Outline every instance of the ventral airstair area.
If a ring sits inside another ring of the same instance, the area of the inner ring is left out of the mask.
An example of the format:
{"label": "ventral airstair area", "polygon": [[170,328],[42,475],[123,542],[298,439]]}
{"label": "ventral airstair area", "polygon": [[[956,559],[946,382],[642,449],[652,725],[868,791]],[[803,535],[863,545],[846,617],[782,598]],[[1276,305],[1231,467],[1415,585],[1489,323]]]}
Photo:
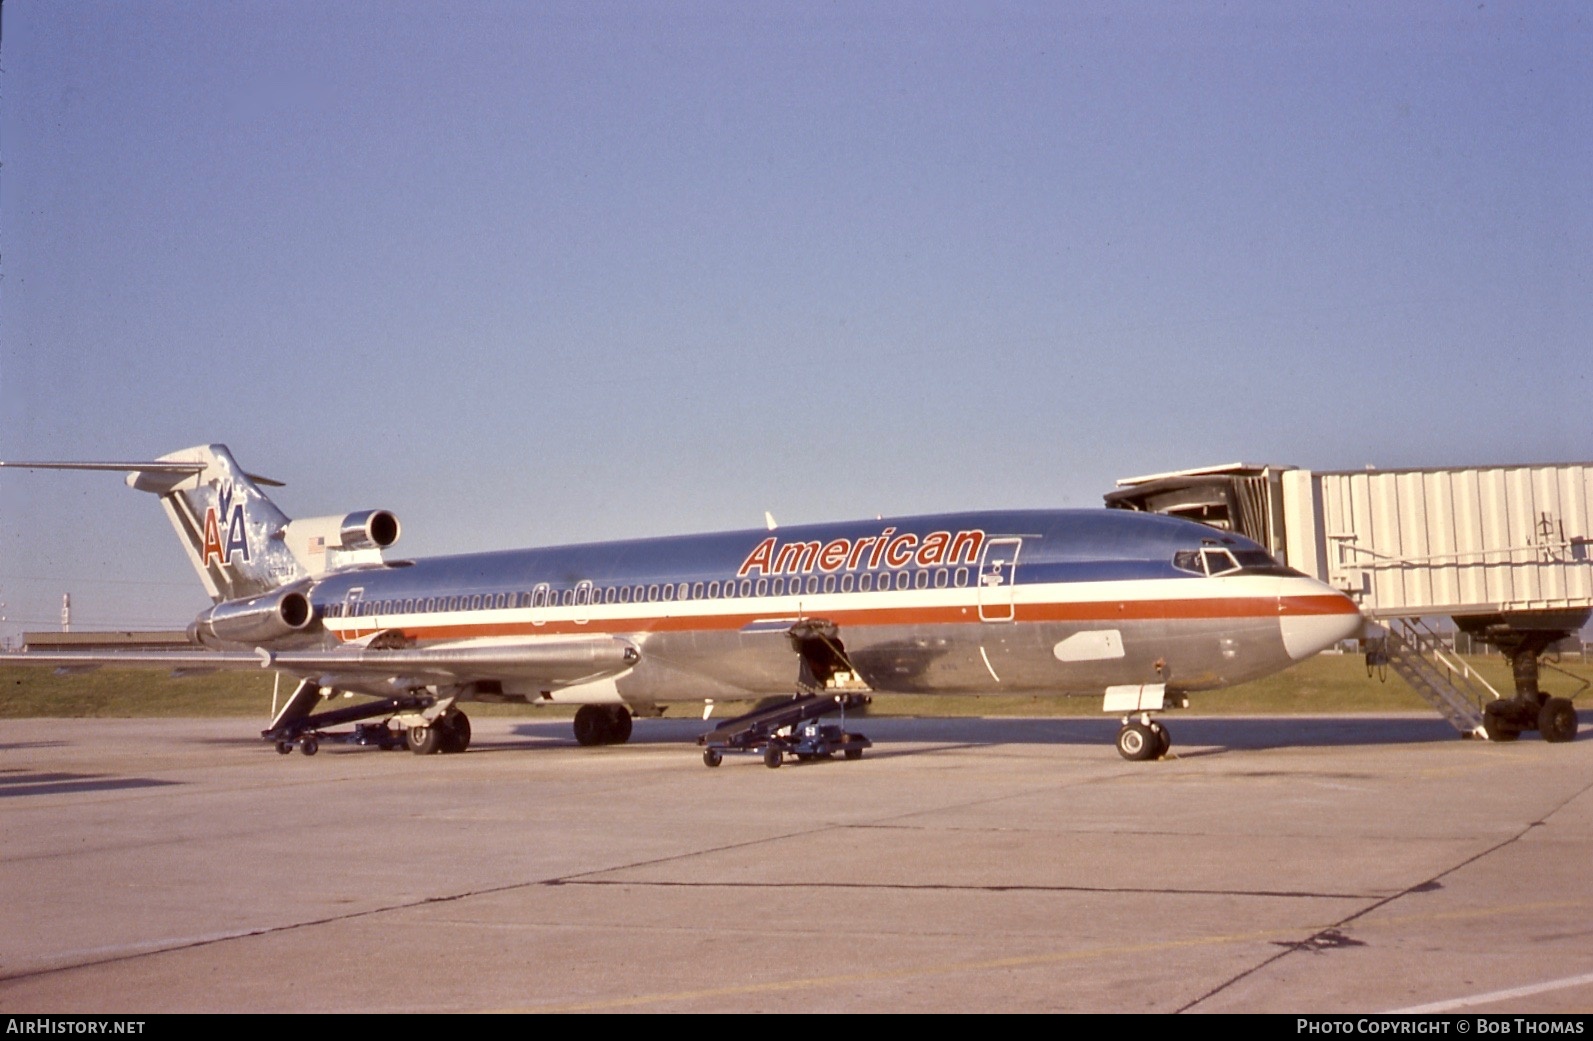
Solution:
{"label": "ventral airstair area", "polygon": [[[1109,507],[1167,514],[1199,521],[1221,532],[1237,532],[1267,547],[1282,563],[1350,594],[1368,621],[1362,641],[1370,669],[1391,668],[1464,734],[1505,741],[1535,729],[1548,741],[1570,741],[1577,729],[1574,699],[1588,684],[1552,697],[1538,686],[1546,652],[1587,625],[1593,604],[1593,463],[1383,470],[1312,471],[1287,466],[1234,463],[1123,479],[1104,497]],[[1511,665],[1514,690],[1508,696],[1493,689],[1437,636],[1428,620],[1449,616],[1459,631],[1500,651]]]}

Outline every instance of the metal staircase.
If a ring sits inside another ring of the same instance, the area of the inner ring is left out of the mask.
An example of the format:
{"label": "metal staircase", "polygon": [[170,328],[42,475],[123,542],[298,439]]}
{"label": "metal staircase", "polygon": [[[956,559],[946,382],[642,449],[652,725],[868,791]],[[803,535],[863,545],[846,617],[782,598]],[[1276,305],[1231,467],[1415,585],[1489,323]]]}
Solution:
{"label": "metal staircase", "polygon": [[[1389,628],[1382,647],[1387,664],[1421,696],[1432,704],[1462,735],[1485,738],[1483,706],[1502,696],[1462,659],[1445,648],[1439,636],[1420,618],[1393,618],[1386,620]],[[1373,657],[1377,653],[1375,648],[1367,653],[1369,665],[1377,664]]]}

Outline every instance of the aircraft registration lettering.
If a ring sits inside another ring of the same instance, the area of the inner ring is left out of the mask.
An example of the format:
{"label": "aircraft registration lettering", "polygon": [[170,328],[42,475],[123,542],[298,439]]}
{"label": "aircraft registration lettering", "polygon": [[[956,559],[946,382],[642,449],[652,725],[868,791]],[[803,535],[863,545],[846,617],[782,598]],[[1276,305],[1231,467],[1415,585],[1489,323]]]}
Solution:
{"label": "aircraft registration lettering", "polygon": [[922,568],[976,562],[986,536],[982,529],[938,530],[921,535],[910,532],[896,534],[896,527],[887,527],[879,534],[854,539],[842,537],[823,543],[816,540],[781,543],[776,535],[764,538],[745,558],[737,573],[738,578],[756,573],[764,575],[801,574],[817,570],[825,573],[878,567],[882,559],[888,567],[899,568],[915,563]]}

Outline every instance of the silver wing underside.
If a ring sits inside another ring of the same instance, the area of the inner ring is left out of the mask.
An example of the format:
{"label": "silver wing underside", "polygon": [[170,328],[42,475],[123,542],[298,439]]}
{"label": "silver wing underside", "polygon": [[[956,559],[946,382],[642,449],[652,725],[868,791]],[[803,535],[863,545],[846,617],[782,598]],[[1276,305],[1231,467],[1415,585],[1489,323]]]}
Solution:
{"label": "silver wing underside", "polygon": [[323,687],[380,693],[426,687],[510,680],[523,687],[534,686],[552,690],[616,676],[633,668],[640,661],[640,650],[627,639],[605,635],[586,637],[555,637],[500,645],[383,649],[357,648],[309,651],[47,651],[0,654],[0,665],[48,666],[62,672],[82,672],[104,667],[165,669],[177,675],[194,675],[220,671],[270,670],[315,681]]}

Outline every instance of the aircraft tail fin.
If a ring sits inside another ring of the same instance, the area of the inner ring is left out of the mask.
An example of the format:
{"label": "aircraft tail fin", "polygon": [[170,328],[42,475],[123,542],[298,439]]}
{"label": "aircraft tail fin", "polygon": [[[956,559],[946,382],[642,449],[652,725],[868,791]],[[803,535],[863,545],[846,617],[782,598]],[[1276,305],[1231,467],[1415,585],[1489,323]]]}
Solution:
{"label": "aircraft tail fin", "polygon": [[383,551],[398,539],[401,529],[398,519],[387,510],[365,510],[346,514],[290,520],[264,493],[263,487],[281,487],[283,483],[243,471],[225,445],[213,444],[180,450],[147,462],[0,462],[0,468],[106,471],[125,472],[128,486],[157,495],[213,602],[248,600],[340,568],[383,564]]}
{"label": "aircraft tail fin", "polygon": [[279,482],[243,472],[225,445],[215,444],[179,450],[131,470],[125,479],[129,487],[157,494],[211,598],[218,602],[256,596],[307,577],[307,572],[287,547],[284,537],[290,521],[265,494],[261,486],[282,486]]}
{"label": "aircraft tail fin", "polygon": [[243,472],[224,444],[188,448],[145,462],[5,462],[0,466],[31,469],[124,471],[128,486],[157,495],[212,600],[218,602],[256,596],[307,577],[309,573],[289,549],[284,536],[290,521],[262,491],[262,486],[282,486],[279,482]]}

